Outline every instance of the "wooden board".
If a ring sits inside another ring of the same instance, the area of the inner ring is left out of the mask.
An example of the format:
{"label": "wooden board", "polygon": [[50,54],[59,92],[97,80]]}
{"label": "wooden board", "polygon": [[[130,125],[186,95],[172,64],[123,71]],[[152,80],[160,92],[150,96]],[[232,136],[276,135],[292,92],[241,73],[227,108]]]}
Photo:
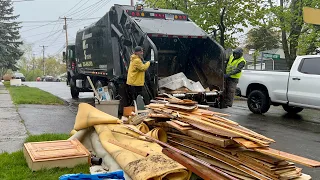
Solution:
{"label": "wooden board", "polygon": [[174,104],[165,104],[166,107],[169,107],[174,109],[178,109],[186,111],[193,111],[197,109],[197,106],[195,105],[191,106],[187,106]]}
{"label": "wooden board", "polygon": [[320,162],[318,161],[313,160],[299,156],[284,152],[270,148],[255,148],[254,150],[261,153],[275,157],[279,158],[280,159],[286,160],[300,164],[310,167],[320,167]]}
{"label": "wooden board", "polygon": [[181,126],[186,127],[190,127],[191,125],[187,123],[182,122],[177,120],[172,120],[172,121]]}
{"label": "wooden board", "polygon": [[226,138],[219,137],[199,130],[188,130],[187,133],[187,135],[201,141],[205,142],[222,147],[227,147],[227,146],[235,144],[235,142],[233,140]]}
{"label": "wooden board", "polygon": [[196,174],[200,177],[206,180],[218,180],[216,179],[223,180],[227,180],[229,179],[219,174],[200,164],[184,156],[180,155],[180,154],[166,148],[163,148],[162,151],[163,153],[172,159],[176,161],[187,168],[188,169]]}
{"label": "wooden board", "polygon": [[259,153],[260,152],[250,151],[239,151],[241,152],[237,152],[237,154],[244,154],[244,155],[252,157],[274,165],[278,165],[280,163],[284,161],[277,158],[267,155]]}
{"label": "wooden board", "polygon": [[268,147],[265,145],[263,145],[250,141],[243,138],[233,138],[234,141],[245,147],[249,149],[261,147]]}
{"label": "wooden board", "polygon": [[187,134],[187,131],[193,129],[192,127],[183,127],[179,125],[172,121],[167,121],[166,123],[168,124],[179,131],[185,134]]}
{"label": "wooden board", "polygon": [[174,142],[175,143],[176,143],[192,150],[211,157],[226,164],[239,170],[252,176],[261,180],[270,180],[267,177],[253,170],[243,166],[239,163],[231,159],[227,158],[222,155],[211,150],[194,145],[186,146],[180,143]]}

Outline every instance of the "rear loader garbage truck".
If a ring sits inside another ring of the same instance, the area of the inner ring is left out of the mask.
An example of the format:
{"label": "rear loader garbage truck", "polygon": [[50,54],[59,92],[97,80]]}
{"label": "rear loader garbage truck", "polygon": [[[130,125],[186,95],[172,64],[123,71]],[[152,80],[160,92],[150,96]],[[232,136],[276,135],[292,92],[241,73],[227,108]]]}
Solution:
{"label": "rear loader garbage truck", "polygon": [[[120,110],[125,106],[131,105],[133,101],[130,95],[130,89],[126,83],[127,73],[129,66],[131,56],[136,46],[141,46],[144,50],[144,61],[155,60],[146,72],[145,83],[143,90],[145,101],[148,102],[165,92],[179,98],[186,98],[195,100],[201,103],[205,103],[212,104],[216,107],[221,107],[223,100],[224,81],[223,77],[224,71],[225,50],[216,42],[203,30],[199,27],[183,12],[178,10],[174,10],[151,8],[146,8],[141,5],[132,6],[122,5],[114,5],[101,19],[89,26],[77,32],[76,37],[75,44],[68,45],[67,50],[64,54],[67,64],[67,83],[70,87],[72,98],[78,98],[80,92],[91,92],[93,91],[88,81],[87,76],[91,78],[95,88],[103,87],[107,86],[110,96],[114,99],[120,100]],[[186,91],[181,91],[181,89],[189,89]]]}

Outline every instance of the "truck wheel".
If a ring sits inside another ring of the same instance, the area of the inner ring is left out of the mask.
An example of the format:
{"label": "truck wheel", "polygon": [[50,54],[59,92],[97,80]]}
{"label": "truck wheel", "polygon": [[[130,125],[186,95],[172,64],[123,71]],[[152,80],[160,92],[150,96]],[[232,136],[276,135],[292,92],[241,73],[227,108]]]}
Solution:
{"label": "truck wheel", "polygon": [[296,107],[287,105],[282,105],[283,108],[287,113],[292,114],[296,114],[302,111],[304,109],[300,107]]}
{"label": "truck wheel", "polygon": [[265,113],[269,110],[270,106],[270,102],[268,96],[263,92],[259,90],[255,90],[251,92],[248,97],[247,104],[250,111],[256,114],[261,114]]}
{"label": "truck wheel", "polygon": [[72,82],[72,79],[70,79],[70,83],[69,81],[70,87],[71,95],[73,99],[78,99],[79,97],[79,90],[78,90],[76,86],[75,88],[75,83]]}

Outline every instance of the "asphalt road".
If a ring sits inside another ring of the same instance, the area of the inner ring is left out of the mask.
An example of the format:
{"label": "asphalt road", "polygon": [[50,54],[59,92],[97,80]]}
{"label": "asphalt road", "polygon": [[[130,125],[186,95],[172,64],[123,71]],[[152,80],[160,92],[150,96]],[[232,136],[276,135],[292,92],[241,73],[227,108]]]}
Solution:
{"label": "asphalt road", "polygon": [[[235,101],[233,108],[223,109],[212,109],[210,110],[227,113],[231,115],[230,119],[234,120],[243,126],[275,140],[277,142],[273,144],[270,147],[283,151],[315,160],[320,161],[320,111],[312,110],[305,110],[298,115],[290,116],[280,107],[271,107],[270,111],[263,115],[256,115],[251,113],[248,109],[245,101]],[[24,82],[24,84],[33,87],[37,87],[43,90],[51,93],[69,102],[70,106],[74,106],[80,102],[91,102],[93,99],[93,93],[80,93],[80,99],[76,101],[72,100],[68,86],[63,82]],[[309,168],[304,166],[296,165],[303,168],[303,173],[309,174],[315,179],[320,179],[320,168]]]}

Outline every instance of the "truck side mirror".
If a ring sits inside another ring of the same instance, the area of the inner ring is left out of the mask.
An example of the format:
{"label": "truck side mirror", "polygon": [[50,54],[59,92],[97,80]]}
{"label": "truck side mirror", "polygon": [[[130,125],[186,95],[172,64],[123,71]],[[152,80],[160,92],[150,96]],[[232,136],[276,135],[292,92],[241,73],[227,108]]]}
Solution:
{"label": "truck side mirror", "polygon": [[63,60],[66,60],[66,52],[63,52]]}

